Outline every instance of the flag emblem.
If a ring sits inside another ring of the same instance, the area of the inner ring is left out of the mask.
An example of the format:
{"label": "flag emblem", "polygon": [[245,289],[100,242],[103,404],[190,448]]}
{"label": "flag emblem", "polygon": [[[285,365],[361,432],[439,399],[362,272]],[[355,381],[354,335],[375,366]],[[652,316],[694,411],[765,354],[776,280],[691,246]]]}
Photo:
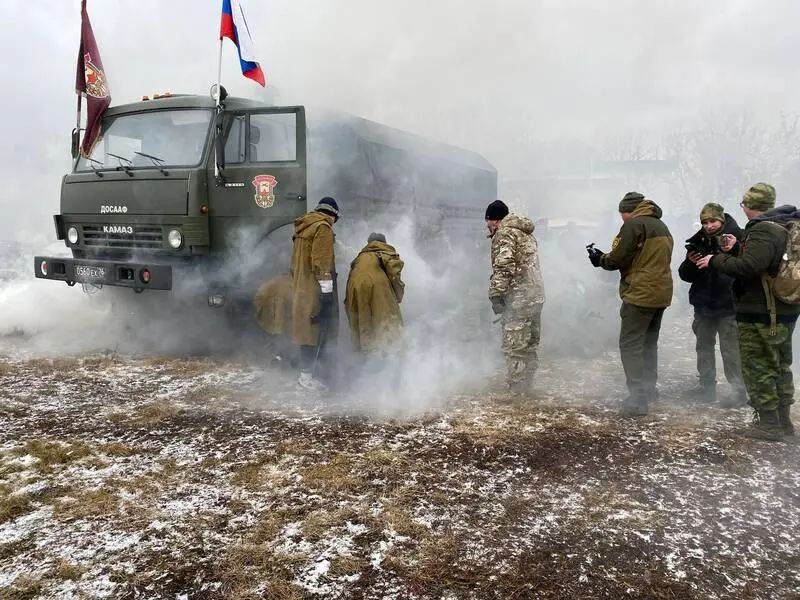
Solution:
{"label": "flag emblem", "polygon": [[105,75],[101,67],[97,67],[92,60],[91,53],[84,53],[84,68],[86,92],[90,96],[101,99],[109,96],[109,93]]}

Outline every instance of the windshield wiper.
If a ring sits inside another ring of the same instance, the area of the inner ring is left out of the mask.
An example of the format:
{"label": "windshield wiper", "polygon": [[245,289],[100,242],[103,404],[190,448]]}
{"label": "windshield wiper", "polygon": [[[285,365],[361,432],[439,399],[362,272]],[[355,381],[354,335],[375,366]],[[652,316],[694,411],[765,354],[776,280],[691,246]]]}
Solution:
{"label": "windshield wiper", "polygon": [[[107,154],[116,158],[120,161],[120,165],[114,169],[119,170],[121,169],[125,171],[128,176],[133,176],[132,169],[132,164],[133,164],[131,160],[125,157],[108,152]],[[123,165],[122,162],[123,160],[130,164],[127,165]]]}
{"label": "windshield wiper", "polygon": [[164,169],[163,164],[165,161],[162,159],[149,154],[136,151],[134,151],[134,154],[150,159],[154,164],[166,177],[169,173]]}
{"label": "windshield wiper", "polygon": [[95,164],[100,165],[102,168],[104,165],[102,162],[98,161],[87,156],[85,156],[84,159],[89,162],[91,167],[95,174],[99,177],[104,177],[103,173],[98,170],[94,165]]}

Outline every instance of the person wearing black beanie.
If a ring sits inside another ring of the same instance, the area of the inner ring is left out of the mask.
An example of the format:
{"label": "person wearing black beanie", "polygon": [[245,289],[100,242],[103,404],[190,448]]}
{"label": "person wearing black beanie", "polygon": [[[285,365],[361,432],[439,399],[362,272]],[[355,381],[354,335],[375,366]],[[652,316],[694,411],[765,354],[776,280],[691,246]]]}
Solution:
{"label": "person wearing black beanie", "polygon": [[488,293],[493,312],[500,316],[503,324],[502,347],[506,362],[506,382],[512,394],[525,394],[530,392],[538,365],[538,348],[540,339],[541,315],[545,297],[545,292],[538,251],[538,244],[533,234],[535,226],[531,219],[515,214],[509,214],[509,209],[502,201],[496,200],[486,208],[486,222],[490,233],[492,273]]}

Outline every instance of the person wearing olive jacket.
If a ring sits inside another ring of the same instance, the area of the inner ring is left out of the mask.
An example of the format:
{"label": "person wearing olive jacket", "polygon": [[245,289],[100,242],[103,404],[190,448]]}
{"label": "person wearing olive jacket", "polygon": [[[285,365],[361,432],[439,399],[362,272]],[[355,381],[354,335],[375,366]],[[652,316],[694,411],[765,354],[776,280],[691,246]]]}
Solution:
{"label": "person wearing olive jacket", "polygon": [[623,224],[608,253],[595,249],[590,252],[590,260],[594,267],[620,271],[621,323],[619,342],[621,358],[629,395],[623,402],[622,414],[626,416],[640,416],[648,414],[648,402],[656,398],[658,340],[664,310],[671,304],[673,292],[671,265],[673,239],[662,219],[662,209],[635,190],[626,194],[618,206]]}
{"label": "person wearing olive jacket", "polygon": [[790,408],[794,401],[794,387],[792,371],[792,336],[800,309],[800,305],[787,304],[774,297],[774,321],[771,314],[764,278],[776,276],[786,248],[788,231],[781,223],[800,218],[800,213],[795,206],[786,205],[776,208],[776,189],[768,183],[756,183],[744,193],[741,205],[748,220],[742,241],[738,243],[730,236],[720,242],[724,254],[708,255],[696,259],[697,267],[714,269],[734,278],[733,299],[738,328],[743,377],[751,406],[755,413],[755,419],[746,433],[748,437],[771,441],[780,441],[784,435],[794,435],[794,428],[790,418]]}

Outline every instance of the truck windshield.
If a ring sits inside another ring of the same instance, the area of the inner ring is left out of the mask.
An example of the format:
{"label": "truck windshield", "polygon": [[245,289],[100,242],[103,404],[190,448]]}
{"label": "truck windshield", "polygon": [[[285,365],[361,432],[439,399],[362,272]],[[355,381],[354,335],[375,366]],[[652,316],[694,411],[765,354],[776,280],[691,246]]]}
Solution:
{"label": "truck windshield", "polygon": [[85,171],[122,168],[185,167],[196,166],[201,162],[210,126],[212,111],[204,109],[188,109],[184,110],[166,110],[118,115],[103,120],[101,137],[98,141],[89,160],[81,156],[76,167],[76,171]]}

